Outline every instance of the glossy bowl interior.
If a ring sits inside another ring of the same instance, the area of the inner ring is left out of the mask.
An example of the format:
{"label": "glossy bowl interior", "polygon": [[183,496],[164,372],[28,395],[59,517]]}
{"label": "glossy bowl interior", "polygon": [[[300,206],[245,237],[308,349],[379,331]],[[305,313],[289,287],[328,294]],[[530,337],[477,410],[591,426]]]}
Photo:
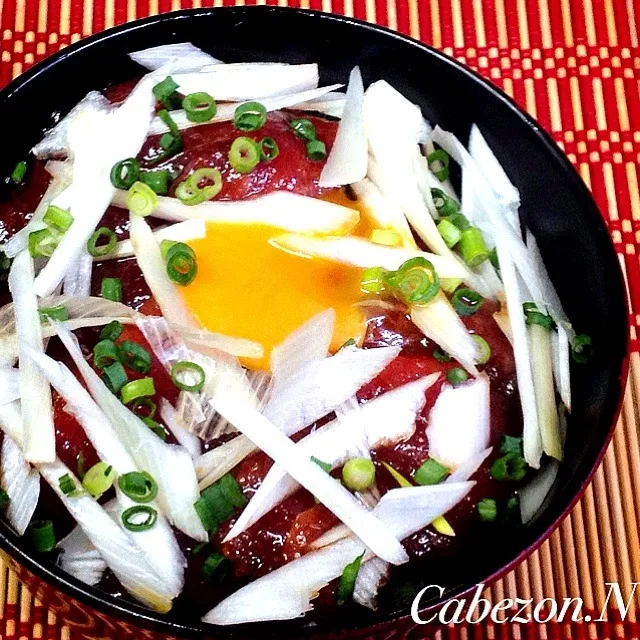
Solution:
{"label": "glossy bowl interior", "polygon": [[[346,18],[298,10],[256,7],[183,11],[138,21],[85,39],[41,63],[0,92],[0,120],[11,125],[4,128],[5,151],[0,158],[0,175],[8,175],[17,160],[23,158],[60,113],[64,114],[88,92],[141,75],[141,70],[125,55],[131,51],[170,42],[190,41],[227,62],[256,61],[319,62],[322,83],[345,82],[352,67],[360,64],[366,84],[383,77],[421,107],[425,116],[466,141],[471,123],[477,123],[522,195],[522,216],[536,236],[558,293],[577,330],[592,335],[596,353],[590,365],[574,369],[574,409],[569,428],[566,456],[552,494],[538,517],[528,526],[499,538],[474,536],[475,542],[441,567],[417,561],[399,569],[381,595],[379,612],[350,611],[348,616],[326,618],[314,628],[336,631],[367,626],[407,614],[412,595],[422,586],[435,583],[446,586],[446,598],[463,592],[478,583],[490,581],[539,544],[582,492],[604,450],[616,419],[626,373],[627,313],[623,281],[607,229],[585,185],[550,138],[508,98],[471,71],[432,49],[386,30]],[[159,615],[91,589],[30,555],[27,547],[4,523],[0,523],[0,545],[10,556],[50,584],[78,600],[114,617],[173,635],[198,636],[207,633],[217,637],[302,636],[311,631],[305,621],[215,630],[194,620]],[[436,605],[437,601],[423,601],[424,605]]]}

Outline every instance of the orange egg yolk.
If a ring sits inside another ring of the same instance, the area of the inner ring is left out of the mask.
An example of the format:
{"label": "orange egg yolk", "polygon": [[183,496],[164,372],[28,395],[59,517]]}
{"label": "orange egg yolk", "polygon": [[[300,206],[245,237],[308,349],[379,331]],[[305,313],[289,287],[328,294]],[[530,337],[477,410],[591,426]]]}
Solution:
{"label": "orange egg yolk", "polygon": [[[349,339],[362,340],[366,329],[364,316],[355,303],[362,299],[360,284],[362,269],[332,261],[293,254],[273,245],[272,240],[283,233],[282,229],[258,225],[209,224],[205,238],[189,242],[197,255],[198,273],[193,283],[181,290],[187,304],[203,326],[212,331],[256,341],[264,347],[264,356],[260,359],[243,359],[242,363],[250,369],[269,369],[271,351],[293,331],[319,312],[332,308],[336,311],[336,324],[331,348],[333,352]],[[344,205],[357,205],[337,193],[329,199]],[[365,216],[355,231],[358,235],[369,234]]]}

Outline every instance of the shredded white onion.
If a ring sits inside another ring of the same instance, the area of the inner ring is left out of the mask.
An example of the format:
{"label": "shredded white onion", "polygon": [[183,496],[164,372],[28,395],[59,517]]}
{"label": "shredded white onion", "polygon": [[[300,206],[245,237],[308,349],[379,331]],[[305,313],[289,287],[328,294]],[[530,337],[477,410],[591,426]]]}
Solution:
{"label": "shredded white onion", "polygon": [[161,398],[159,410],[161,419],[169,430],[174,436],[181,446],[187,449],[194,460],[198,458],[202,452],[202,447],[199,438],[185,429],[178,422],[175,409],[165,398]]}
{"label": "shredded white onion", "polygon": [[529,523],[536,515],[544,503],[551,491],[555,483],[559,469],[559,463],[554,460],[550,460],[533,478],[533,479],[518,492],[520,500],[520,509],[523,525]]}
{"label": "shredded white onion", "polygon": [[99,551],[93,546],[80,526],[76,526],[71,532],[57,544],[57,548],[63,551],[58,561],[63,570],[89,586],[96,586],[100,581],[107,566]]}
{"label": "shredded white onion", "polygon": [[161,68],[168,73],[174,73],[194,71],[206,66],[220,63],[220,61],[188,42],[183,42],[153,47],[130,53],[129,58],[152,72]]}
{"label": "shredded white onion", "polygon": [[20,398],[19,381],[19,370],[10,366],[0,366],[0,404],[6,404],[14,401]]}

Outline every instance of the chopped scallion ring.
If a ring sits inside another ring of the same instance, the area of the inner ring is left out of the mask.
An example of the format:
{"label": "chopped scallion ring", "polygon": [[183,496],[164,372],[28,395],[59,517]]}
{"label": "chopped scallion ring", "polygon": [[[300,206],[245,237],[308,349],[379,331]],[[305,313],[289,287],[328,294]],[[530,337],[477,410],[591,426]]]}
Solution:
{"label": "chopped scallion ring", "polygon": [[201,390],[204,384],[206,378],[205,373],[202,367],[194,362],[186,361],[177,361],[171,368],[170,375],[175,386],[184,391],[196,392]]}
{"label": "chopped scallion ring", "polygon": [[486,364],[489,360],[491,356],[491,349],[489,345],[486,340],[477,334],[472,334],[472,338],[478,347],[479,355],[477,360],[477,364],[481,365]]}
{"label": "chopped scallion ring", "polygon": [[418,256],[410,259],[403,263],[393,276],[387,280],[392,286],[396,295],[407,304],[428,304],[438,293],[440,286],[438,275],[432,263],[423,257]]}
{"label": "chopped scallion ring", "polygon": [[332,465],[329,463],[323,461],[314,456],[311,456],[310,459],[313,463],[320,467],[325,473],[330,473],[332,469]]}
{"label": "chopped scallion ring", "polygon": [[171,109],[177,108],[177,104],[180,102],[177,96],[177,90],[180,86],[173,80],[172,76],[168,76],[153,87],[152,92],[156,99],[163,104],[166,108]]}
{"label": "chopped scallion ring", "polygon": [[11,501],[9,496],[7,492],[2,488],[0,488],[0,509],[4,509],[5,508],[9,505]]}
{"label": "chopped scallion ring", "polygon": [[468,375],[466,371],[461,368],[457,367],[448,371],[446,375],[447,379],[451,384],[455,386],[464,382],[468,379]]}
{"label": "chopped scallion ring", "polygon": [[67,308],[63,305],[58,305],[58,306],[39,309],[39,313],[41,321],[50,320],[61,322],[65,321],[69,319],[69,314]]}
{"label": "chopped scallion ring", "polygon": [[137,181],[140,171],[140,164],[138,160],[134,158],[129,158],[116,163],[112,168],[110,174],[111,183],[115,188],[127,190]]}
{"label": "chopped scallion ring", "polygon": [[126,200],[127,207],[131,213],[144,217],[150,215],[158,205],[158,198],[153,189],[143,182],[137,181],[131,187],[127,193]]}
{"label": "chopped scallion ring", "polygon": [[444,217],[437,225],[437,229],[449,249],[453,248],[460,240],[462,236],[462,233],[459,228],[454,225],[451,221]]}
{"label": "chopped scallion ring", "polygon": [[526,324],[530,325],[537,324],[549,330],[554,328],[555,324],[551,316],[545,314],[539,311],[535,303],[531,302],[525,302],[523,305],[523,312],[524,310]]}
{"label": "chopped scallion ring", "polygon": [[117,347],[119,361],[126,367],[139,373],[147,373],[151,366],[152,359],[150,354],[147,350],[137,343],[129,340],[123,340]]}
{"label": "chopped scallion ring", "polygon": [[310,160],[315,161],[323,160],[327,155],[326,147],[325,143],[321,141],[316,139],[307,142],[306,148],[307,156]]}
{"label": "chopped scallion ring", "polygon": [[169,170],[164,169],[162,170],[158,170],[141,172],[138,178],[138,180],[148,186],[158,195],[167,195],[169,190],[169,183],[171,178]]}
{"label": "chopped scallion ring", "polygon": [[168,276],[173,282],[182,286],[186,286],[192,283],[197,274],[197,264],[194,251],[187,245],[183,243],[176,243],[167,249],[166,258],[167,262],[166,267]]}
{"label": "chopped scallion ring", "polygon": [[192,206],[210,200],[219,194],[222,188],[222,175],[218,169],[214,167],[203,167],[198,169],[184,181],[180,183],[176,189],[175,194],[184,204]]}
{"label": "chopped scallion ring", "polygon": [[591,356],[593,352],[592,340],[590,336],[586,334],[579,334],[574,337],[571,345],[572,359],[579,364],[586,364]]}
{"label": "chopped scallion ring", "polygon": [[151,396],[155,395],[155,386],[153,378],[149,377],[131,381],[126,384],[120,389],[120,393],[122,401],[125,405],[136,399],[147,396]]}
{"label": "chopped scallion ring", "polygon": [[95,498],[99,498],[103,494],[111,488],[115,480],[115,474],[113,467],[104,462],[100,461],[91,467],[84,476],[82,483],[85,490]]}
{"label": "chopped scallion ring", "polygon": [[23,160],[17,163],[14,168],[12,172],[10,177],[11,181],[17,184],[21,184],[26,176],[27,168],[27,162]]}
{"label": "chopped scallion ring", "polygon": [[294,134],[299,138],[309,142],[316,139],[316,129],[313,123],[307,119],[292,119],[289,124]]}
{"label": "chopped scallion ring", "polygon": [[351,458],[345,464],[342,470],[342,478],[345,486],[350,490],[361,492],[366,490],[374,484],[375,480],[375,465],[369,458]]}
{"label": "chopped scallion ring", "polygon": [[381,267],[371,267],[364,270],[361,277],[361,282],[360,286],[363,293],[372,294],[380,294],[384,292],[386,287],[386,279],[388,272],[387,270]]}
{"label": "chopped scallion ring", "polygon": [[124,328],[121,322],[114,320],[108,324],[104,326],[100,334],[100,340],[108,340],[115,341],[122,333]]}
{"label": "chopped scallion ring", "polygon": [[103,371],[102,379],[112,393],[117,394],[120,390],[128,381],[128,377],[124,368],[120,362],[115,362],[104,368]]}
{"label": "chopped scallion ring", "polygon": [[212,552],[205,560],[202,566],[202,575],[206,580],[210,580],[223,568],[226,561],[225,557],[221,554],[217,552]]}
{"label": "chopped scallion ring", "polygon": [[59,487],[62,492],[63,493],[68,496],[76,490],[76,486],[75,482],[71,476],[67,473],[59,478]]}
{"label": "chopped scallion ring", "polygon": [[237,107],[234,114],[234,125],[236,129],[243,131],[253,131],[261,128],[267,122],[267,110],[260,102],[246,102]]}
{"label": "chopped scallion ring", "polygon": [[275,159],[279,154],[279,148],[275,140],[271,137],[264,137],[258,144],[260,149],[261,155],[261,160],[269,162]]}
{"label": "chopped scallion ring", "polygon": [[261,160],[261,148],[255,141],[248,137],[244,136],[240,136],[233,141],[228,154],[229,162],[234,170],[242,174],[246,174],[251,173]]}
{"label": "chopped scallion ring", "polygon": [[43,218],[43,222],[54,232],[63,234],[70,228],[73,221],[73,216],[66,210],[54,205],[49,205]]}
{"label": "chopped scallion ring", "polygon": [[450,362],[452,359],[452,357],[439,349],[435,349],[433,353],[433,356],[437,361],[442,362]]}
{"label": "chopped scallion ring", "polygon": [[52,233],[50,229],[46,228],[47,229],[41,229],[30,233],[28,239],[28,246],[30,255],[35,258],[40,257],[51,257],[57,247],[59,240],[59,235]]}
{"label": "chopped scallion ring", "polygon": [[33,546],[36,552],[41,553],[52,551],[56,545],[56,541],[53,523],[51,520],[34,520],[29,525],[29,535]]}
{"label": "chopped scallion ring", "polygon": [[447,217],[454,214],[459,213],[459,207],[455,200],[454,200],[442,190],[437,188],[431,188],[431,195],[437,211],[440,217]]}
{"label": "chopped scallion ring", "polygon": [[141,503],[147,503],[153,501],[158,493],[158,485],[152,476],[145,471],[141,472],[134,471],[124,474],[118,478],[118,485],[121,491],[127,496],[136,502]]}
{"label": "chopped scallion ring", "polygon": [[120,278],[103,278],[101,285],[101,297],[116,302],[120,302],[122,299],[122,284]]}
{"label": "chopped scallion ring", "polygon": [[166,441],[167,437],[167,433],[164,427],[150,417],[142,417],[141,419],[145,425],[151,429],[154,433],[164,441]]}
{"label": "chopped scallion ring", "polygon": [[[156,413],[157,408],[156,403],[147,397],[136,398],[130,405],[129,409],[141,418],[153,419]],[[140,412],[144,409],[144,413]]]}
{"label": "chopped scallion ring", "polygon": [[341,606],[345,604],[352,599],[355,586],[364,553],[364,552],[344,568],[336,593],[336,600],[338,605]]}
{"label": "chopped scallion ring", "polygon": [[94,257],[100,257],[105,256],[112,252],[117,243],[117,237],[114,231],[106,227],[100,227],[93,233],[87,242],[86,248],[89,254]]}
{"label": "chopped scallion ring", "polygon": [[490,498],[486,498],[479,501],[476,506],[480,519],[484,522],[492,522],[496,520],[497,514],[497,504],[495,500]]}
{"label": "chopped scallion ring", "polygon": [[119,361],[118,349],[113,341],[109,340],[102,340],[96,344],[93,351],[93,358],[95,367],[100,370],[103,370],[107,367],[115,362]]}
{"label": "chopped scallion ring", "polygon": [[491,476],[495,479],[501,481],[519,481],[523,479],[527,472],[527,464],[523,456],[517,453],[509,453],[497,459],[493,463],[490,469]]}
{"label": "chopped scallion ring", "polygon": [[443,182],[447,180],[449,176],[449,167],[450,159],[448,153],[442,149],[440,149],[431,153],[427,156],[427,160],[429,168],[439,181]]}
{"label": "chopped scallion ring", "polygon": [[157,512],[154,508],[144,505],[136,505],[125,510],[122,514],[123,525],[130,531],[135,532],[145,531],[151,529],[157,521]]}
{"label": "chopped scallion ring", "polygon": [[473,268],[477,267],[489,258],[489,253],[480,229],[470,226],[462,231],[461,237],[459,243],[458,248],[462,257],[467,265]]}
{"label": "chopped scallion ring", "polygon": [[212,96],[205,92],[198,92],[187,95],[182,102],[182,106],[185,111],[188,120],[199,123],[207,122],[215,116],[217,109],[216,102]]}
{"label": "chopped scallion ring", "polygon": [[463,287],[457,289],[454,293],[451,299],[451,303],[458,315],[463,316],[470,316],[475,314],[481,307],[484,301],[483,297],[474,290]]}
{"label": "chopped scallion ring", "polygon": [[428,458],[416,471],[413,477],[413,479],[417,484],[425,486],[438,484],[444,480],[449,474],[449,469],[433,458]]}

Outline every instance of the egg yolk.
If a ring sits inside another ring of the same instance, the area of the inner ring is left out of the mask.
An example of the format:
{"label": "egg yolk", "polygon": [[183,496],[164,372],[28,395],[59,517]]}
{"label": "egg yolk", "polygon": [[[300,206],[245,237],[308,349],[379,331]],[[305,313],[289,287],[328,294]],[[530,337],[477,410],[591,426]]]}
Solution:
{"label": "egg yolk", "polygon": [[260,359],[243,359],[242,363],[249,368],[268,370],[271,350],[302,324],[321,311],[332,308],[336,311],[336,323],[331,349],[335,351],[350,338],[361,341],[366,328],[363,313],[353,304],[361,300],[360,284],[362,269],[331,261],[292,254],[272,244],[272,240],[283,233],[282,229],[257,225],[209,224],[205,238],[189,242],[197,255],[198,273],[193,283],[181,290],[188,306],[203,326],[212,331],[256,341],[264,347],[264,357]]}

